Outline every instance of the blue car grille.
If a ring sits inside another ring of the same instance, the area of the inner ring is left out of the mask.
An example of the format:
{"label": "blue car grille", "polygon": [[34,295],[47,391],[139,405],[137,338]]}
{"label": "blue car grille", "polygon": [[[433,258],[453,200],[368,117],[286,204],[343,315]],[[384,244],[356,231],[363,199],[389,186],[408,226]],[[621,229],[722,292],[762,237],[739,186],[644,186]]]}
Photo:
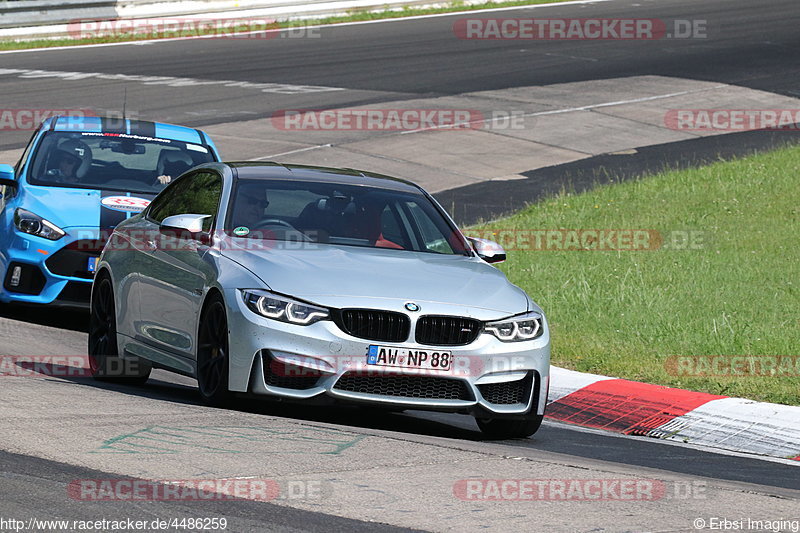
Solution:
{"label": "blue car grille", "polygon": [[71,243],[55,253],[46,260],[46,265],[50,272],[57,275],[82,278],[87,279],[92,279],[93,273],[88,270],[89,258],[99,256],[105,243],[103,241],[91,240],[79,240]]}

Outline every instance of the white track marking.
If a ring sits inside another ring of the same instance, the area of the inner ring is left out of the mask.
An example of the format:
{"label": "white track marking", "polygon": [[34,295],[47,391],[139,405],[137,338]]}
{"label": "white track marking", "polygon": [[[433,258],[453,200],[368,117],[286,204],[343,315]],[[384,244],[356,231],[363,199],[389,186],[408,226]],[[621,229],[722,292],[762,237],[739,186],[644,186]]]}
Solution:
{"label": "white track marking", "polygon": [[[519,114],[515,117],[533,117],[551,115],[598,109],[608,107],[646,102],[676,97],[724,88],[728,86],[727,84],[720,84],[714,86],[644,97],[573,107]],[[429,127],[410,130],[404,130],[400,132],[401,135],[441,129],[462,128],[471,124],[488,123],[498,119],[479,119],[471,121],[452,124],[435,125]]]}
{"label": "white track marking", "polygon": [[706,444],[695,444],[691,442],[684,442],[676,440],[660,439],[656,441],[650,436],[629,435],[593,428],[585,427],[556,420],[545,417],[543,424],[545,426],[552,426],[579,432],[605,436],[608,437],[652,443],[656,442],[663,445],[686,448],[713,454],[720,455],[751,459],[784,464],[788,466],[799,467],[798,461],[783,458],[738,451],[734,451],[722,448],[712,447]]}
{"label": "white track marking", "polygon": [[57,78],[67,81],[80,81],[88,79],[96,79],[139,83],[145,85],[162,85],[170,87],[189,87],[214,85],[233,88],[250,89],[265,93],[286,94],[291,95],[345,90],[341,88],[320,86],[273,83],[259,83],[231,80],[216,80],[176,77],[120,74],[113,74],[93,72],[57,71],[25,69],[0,69],[0,76],[15,76],[22,79]]}
{"label": "white track marking", "polygon": [[[470,14],[543,8],[561,6],[582,5],[608,2],[612,0],[574,0],[572,1],[542,4],[515,6],[463,11],[382,19],[376,20],[345,22],[333,24],[323,24],[303,26],[305,28],[319,28],[402,22],[431,18],[436,18],[452,16],[461,16]],[[122,46],[139,45],[198,39],[206,39],[214,36],[189,36],[164,39],[136,40],[136,41],[62,46],[0,51],[0,54],[10,54],[81,48],[91,48],[113,46]],[[242,32],[230,34],[232,36],[267,33],[263,30],[254,30],[247,32]],[[284,28],[268,31],[278,33],[288,31],[296,31],[297,28]]]}
{"label": "white track marking", "polygon": [[302,148],[279,153],[261,157],[249,159],[249,161],[258,161],[269,160],[281,156],[309,151],[333,146],[329,143],[328,144],[324,144],[307,147]]}
{"label": "white track marking", "polygon": [[599,381],[607,380],[615,378],[588,373],[584,373],[553,366],[551,364],[551,377],[548,404],[556,401],[571,393],[595,383]]}
{"label": "white track marking", "polygon": [[[800,455],[800,407],[760,402],[738,398],[727,397],[712,400],[651,430],[639,439],[657,438],[661,441],[724,454],[768,460],[799,466],[800,462],[790,458]],[[549,403],[555,402],[568,395],[600,381],[617,378],[578,372],[552,366]],[[616,432],[592,428],[584,428],[575,430],[612,434]],[[646,400],[658,401],[657,393],[647,394]],[[635,436],[623,435],[629,439]]]}
{"label": "white track marking", "polygon": [[[651,431],[650,435],[658,438],[692,442],[702,445],[735,451],[789,458],[800,455],[800,406],[781,405],[731,397],[711,401]],[[800,461],[790,461],[799,466]]]}

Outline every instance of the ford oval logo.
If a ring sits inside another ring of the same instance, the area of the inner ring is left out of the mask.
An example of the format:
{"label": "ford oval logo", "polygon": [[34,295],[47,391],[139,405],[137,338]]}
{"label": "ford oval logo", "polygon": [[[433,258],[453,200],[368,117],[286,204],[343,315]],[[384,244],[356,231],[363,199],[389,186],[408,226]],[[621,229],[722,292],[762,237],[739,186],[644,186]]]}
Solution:
{"label": "ford oval logo", "polygon": [[408,311],[412,312],[416,312],[420,310],[420,307],[416,304],[412,302],[405,303],[405,307]]}

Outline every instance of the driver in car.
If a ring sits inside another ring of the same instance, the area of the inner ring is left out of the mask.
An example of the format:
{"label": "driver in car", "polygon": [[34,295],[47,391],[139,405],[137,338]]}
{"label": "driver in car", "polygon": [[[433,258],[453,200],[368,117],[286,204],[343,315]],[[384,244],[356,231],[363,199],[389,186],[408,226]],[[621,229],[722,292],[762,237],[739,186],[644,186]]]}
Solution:
{"label": "driver in car", "polygon": [[265,215],[265,211],[269,204],[266,192],[263,187],[255,187],[252,186],[240,188],[236,205],[236,210],[234,214],[234,227],[245,227],[249,229],[255,228]]}
{"label": "driver in car", "polygon": [[74,184],[78,183],[82,177],[79,174],[85,162],[91,160],[91,151],[85,143],[74,140],[68,140],[57,147],[54,154],[55,167],[47,171],[47,176],[57,183]]}

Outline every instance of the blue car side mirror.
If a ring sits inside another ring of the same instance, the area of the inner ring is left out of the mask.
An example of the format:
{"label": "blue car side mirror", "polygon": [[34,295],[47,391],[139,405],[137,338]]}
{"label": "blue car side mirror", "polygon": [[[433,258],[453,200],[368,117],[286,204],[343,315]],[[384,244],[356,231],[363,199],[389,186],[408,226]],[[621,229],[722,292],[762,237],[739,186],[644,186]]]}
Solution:
{"label": "blue car side mirror", "polygon": [[0,186],[5,186],[18,187],[18,182],[14,179],[15,173],[13,167],[7,164],[0,164]]}

